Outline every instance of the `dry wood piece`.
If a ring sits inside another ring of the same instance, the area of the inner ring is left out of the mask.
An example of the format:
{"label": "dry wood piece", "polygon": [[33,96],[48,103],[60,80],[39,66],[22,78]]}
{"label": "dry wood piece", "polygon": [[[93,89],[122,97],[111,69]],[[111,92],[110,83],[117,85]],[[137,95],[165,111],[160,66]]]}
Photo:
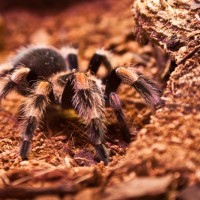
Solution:
{"label": "dry wood piece", "polygon": [[[135,18],[136,27],[134,32],[141,43],[145,44],[149,41],[154,45],[160,46],[178,65],[175,70],[171,75],[164,92],[163,99],[166,105],[156,113],[152,118],[151,123],[141,130],[137,140],[131,146],[126,157],[120,167],[117,167],[118,176],[124,177],[124,174],[131,176],[147,176],[164,175],[168,173],[174,174],[177,182],[176,187],[177,190],[191,183],[199,181],[199,167],[200,159],[199,154],[200,122],[200,105],[199,101],[200,97],[200,63],[199,54],[200,36],[199,10],[193,10],[191,6],[193,1],[187,0],[135,0],[132,10]],[[120,194],[120,190],[125,190],[117,186],[112,192]],[[160,152],[160,146],[164,148]]]}
{"label": "dry wood piece", "polygon": [[58,187],[40,188],[35,188],[17,187],[12,187],[0,188],[0,198],[2,199],[6,198],[23,199],[30,199],[40,195],[47,195],[45,194],[52,195],[56,195],[62,197],[65,195],[70,194],[75,194],[77,191],[78,190],[74,187],[70,186],[70,187],[66,185],[63,185]]}
{"label": "dry wood piece", "polygon": [[199,200],[200,198],[200,184],[195,184],[197,185],[193,185],[188,187],[184,190],[182,191],[178,197],[178,200]]}
{"label": "dry wood piece", "polygon": [[125,199],[138,199],[142,197],[147,200],[150,199],[160,199],[165,193],[167,189],[170,185],[172,180],[172,176],[164,176],[166,177],[152,178],[137,178],[132,180],[128,182],[124,182],[120,184],[119,184],[113,188],[108,188],[107,193],[108,193],[110,197],[105,199],[111,200],[112,199],[118,200]]}
{"label": "dry wood piece", "polygon": [[198,17],[199,11],[193,11],[191,8],[193,0],[178,0],[180,1],[172,0],[149,0],[141,1],[143,0],[138,0],[134,5],[133,11],[135,15],[137,25],[135,30],[136,34],[139,38],[145,38],[149,40],[153,43],[159,45],[173,58],[178,62],[200,44],[200,33],[199,29],[200,27],[200,23]]}

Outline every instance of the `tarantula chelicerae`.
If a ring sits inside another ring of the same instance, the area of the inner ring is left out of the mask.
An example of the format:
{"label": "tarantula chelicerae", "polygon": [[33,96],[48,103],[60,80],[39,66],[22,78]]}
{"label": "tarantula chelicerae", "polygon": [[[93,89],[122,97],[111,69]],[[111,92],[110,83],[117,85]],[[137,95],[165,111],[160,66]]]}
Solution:
{"label": "tarantula chelicerae", "polygon": [[[66,47],[59,50],[52,47],[43,47],[33,46],[31,47],[22,49],[17,56],[8,63],[1,66],[0,71],[1,84],[0,93],[0,99],[4,98],[7,94],[13,90],[17,91],[21,94],[27,96],[27,99],[23,105],[24,120],[23,131],[23,139],[20,151],[20,155],[23,159],[27,159],[29,149],[34,132],[43,116],[47,107],[51,103],[59,104],[64,108],[72,107],[76,110],[86,125],[90,140],[95,149],[100,160],[107,164],[109,161],[109,156],[103,143],[103,138],[106,131],[104,109],[107,104],[111,106],[114,110],[120,126],[122,136],[126,143],[130,141],[131,135],[125,121],[119,98],[116,91],[121,82],[128,84],[134,87],[151,107],[156,108],[160,107],[161,103],[161,90],[157,87],[155,83],[140,73],[131,68],[118,67],[113,69],[108,59],[106,50],[97,50],[90,61],[87,71],[79,71],[78,66],[77,49]],[[104,84],[100,84],[100,81],[95,76],[101,64],[107,68],[108,74],[103,81]]]}

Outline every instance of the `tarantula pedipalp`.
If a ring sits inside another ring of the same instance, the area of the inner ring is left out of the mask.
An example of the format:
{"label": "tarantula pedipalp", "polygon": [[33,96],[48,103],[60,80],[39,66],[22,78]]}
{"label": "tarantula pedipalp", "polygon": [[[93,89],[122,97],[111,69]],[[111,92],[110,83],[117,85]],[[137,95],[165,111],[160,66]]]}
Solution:
{"label": "tarantula pedipalp", "polygon": [[[122,136],[126,142],[130,142],[131,135],[125,121],[125,118],[121,106],[120,100],[116,92],[121,82],[128,84],[134,87],[151,107],[156,108],[160,107],[162,103],[161,98],[161,91],[155,83],[140,73],[131,68],[118,67],[113,69],[111,64],[107,56],[107,52],[103,50],[97,50],[94,54],[89,63],[88,69],[84,72],[78,71],[78,65],[77,50],[73,48],[65,47],[60,50],[50,47],[31,46],[20,51],[16,57],[12,59],[10,63],[2,65],[0,69],[0,78],[2,82],[0,86],[0,99],[4,98],[7,94],[13,90],[17,91],[21,94],[27,96],[26,100],[23,106],[24,119],[23,132],[23,139],[20,151],[20,155],[23,159],[27,159],[29,149],[34,132],[43,116],[49,103],[55,103],[60,105],[64,108],[71,107],[75,109],[86,125],[90,140],[95,149],[100,160],[107,164],[109,161],[109,155],[103,143],[103,138],[106,131],[104,110],[105,103],[111,106],[114,110],[119,123]],[[99,85],[99,80],[95,76],[102,63],[108,70],[108,74],[104,79],[105,86]]]}

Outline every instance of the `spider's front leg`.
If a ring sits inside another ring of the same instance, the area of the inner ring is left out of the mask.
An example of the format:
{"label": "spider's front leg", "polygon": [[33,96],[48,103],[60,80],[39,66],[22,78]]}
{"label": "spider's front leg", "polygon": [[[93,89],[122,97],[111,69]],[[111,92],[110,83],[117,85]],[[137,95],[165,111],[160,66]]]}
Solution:
{"label": "spider's front leg", "polygon": [[121,105],[120,100],[116,92],[121,82],[133,86],[140,94],[148,105],[154,109],[161,107],[163,103],[161,99],[161,95],[162,93],[156,83],[148,78],[147,77],[131,68],[118,67],[118,68],[113,69],[111,73],[108,75],[107,80],[105,91],[105,95],[106,101],[114,110],[120,126],[121,134],[123,138],[126,142],[130,142],[131,136],[131,134],[127,126],[125,118],[122,109]]}
{"label": "spider's front leg", "polygon": [[20,155],[23,160],[27,159],[28,152],[30,148],[31,143],[34,132],[38,126],[39,123],[42,118],[47,106],[50,102],[49,96],[52,91],[52,84],[46,81],[40,81],[36,86],[34,90],[32,95],[28,96],[23,108],[24,118],[25,118],[24,122],[23,139],[22,144],[20,150]]}
{"label": "spider's front leg", "polygon": [[8,76],[2,78],[0,74],[1,81],[0,88],[0,99],[2,99],[6,97],[9,93],[17,87],[19,88],[17,89],[21,89],[21,88],[25,89],[25,85],[27,88],[28,82],[27,83],[26,78],[30,71],[30,69],[23,66],[22,66],[18,68],[11,74],[9,74],[9,71],[3,73]]}
{"label": "spider's front leg", "polygon": [[138,72],[132,68],[119,67],[114,69],[108,77],[107,79],[107,83],[105,91],[106,98],[107,96],[108,98],[111,92],[116,92],[117,89],[121,82],[130,85],[136,89],[136,90],[142,97],[145,101],[151,108],[156,109],[160,108],[163,104],[163,102],[161,98],[162,92],[161,90],[156,83],[142,74]]}
{"label": "spider's front leg", "polygon": [[90,140],[92,144],[96,150],[98,156],[106,165],[109,161],[109,155],[103,143],[103,137],[106,130],[105,123],[105,119],[104,110],[105,106],[102,92],[98,85],[97,86],[96,80],[90,75],[88,75],[85,73],[78,72],[74,74],[74,80],[71,82],[73,83],[74,95],[72,99],[72,103],[74,107],[82,118],[87,126],[87,132],[88,130]]}

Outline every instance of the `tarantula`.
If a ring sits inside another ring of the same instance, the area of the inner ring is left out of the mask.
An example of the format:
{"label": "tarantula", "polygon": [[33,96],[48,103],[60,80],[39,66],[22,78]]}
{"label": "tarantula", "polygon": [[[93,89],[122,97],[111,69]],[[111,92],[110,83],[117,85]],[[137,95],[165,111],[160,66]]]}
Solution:
{"label": "tarantula", "polygon": [[[100,160],[107,164],[109,161],[109,154],[104,145],[103,138],[106,131],[104,109],[106,104],[111,106],[114,110],[120,126],[122,137],[126,142],[130,142],[131,135],[126,123],[119,98],[116,92],[121,82],[128,84],[134,87],[151,107],[156,108],[160,107],[162,103],[161,98],[161,91],[154,82],[132,68],[119,67],[113,68],[109,60],[107,51],[101,49],[96,51],[90,61],[87,71],[79,71],[78,64],[77,49],[70,47],[64,47],[59,50],[52,47],[47,47],[31,46],[22,50],[9,62],[1,65],[0,72],[1,85],[0,90],[0,99],[5,98],[7,94],[14,90],[27,97],[23,107],[24,118],[23,133],[23,139],[20,150],[20,155],[23,160],[27,159],[28,153],[35,130],[42,119],[47,107],[51,103],[55,103],[60,105],[64,108],[74,108],[85,123],[90,140],[95,149]],[[107,67],[108,73],[101,84],[96,75],[101,64]]]}

